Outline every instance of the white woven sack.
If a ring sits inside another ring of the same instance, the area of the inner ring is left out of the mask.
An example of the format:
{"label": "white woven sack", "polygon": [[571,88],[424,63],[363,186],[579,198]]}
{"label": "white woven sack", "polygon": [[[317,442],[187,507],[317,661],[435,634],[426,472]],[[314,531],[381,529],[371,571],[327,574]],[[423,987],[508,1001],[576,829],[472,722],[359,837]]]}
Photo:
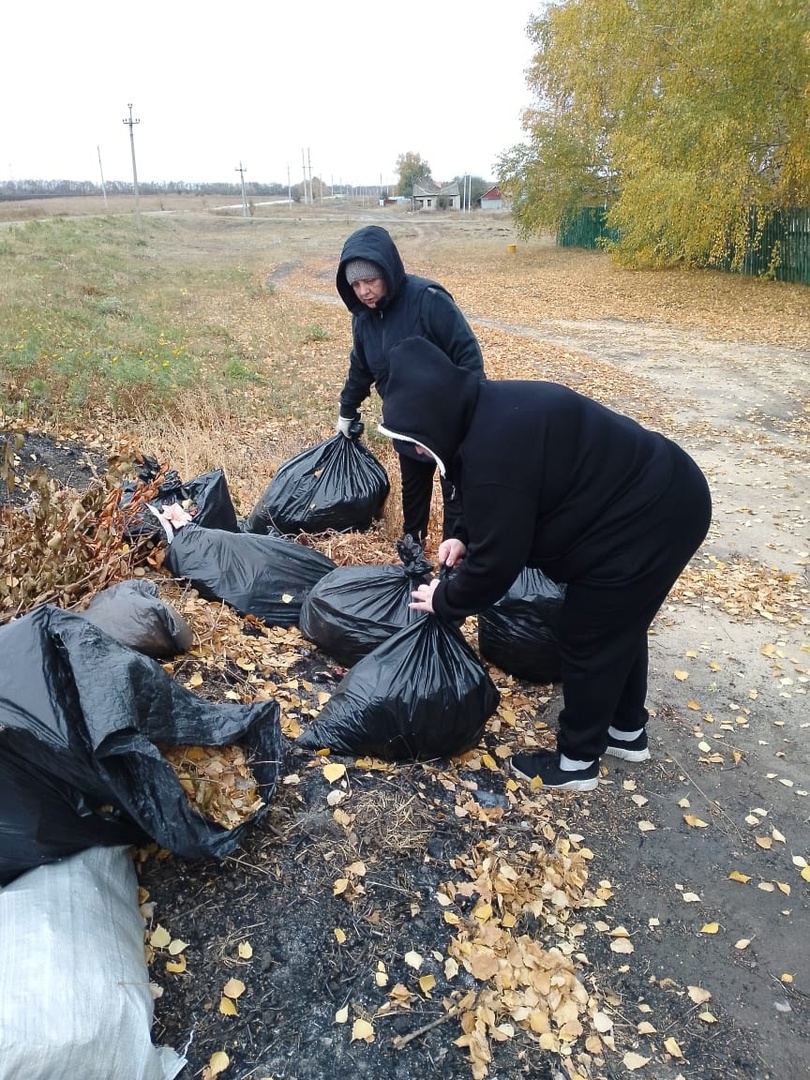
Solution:
{"label": "white woven sack", "polygon": [[173,1080],[187,1062],[170,1048],[156,1048],[150,1039],[153,1005],[144,953],[144,925],[137,904],[137,880],[127,847],[95,847],[60,861],[25,872],[0,892],[0,1080]]}

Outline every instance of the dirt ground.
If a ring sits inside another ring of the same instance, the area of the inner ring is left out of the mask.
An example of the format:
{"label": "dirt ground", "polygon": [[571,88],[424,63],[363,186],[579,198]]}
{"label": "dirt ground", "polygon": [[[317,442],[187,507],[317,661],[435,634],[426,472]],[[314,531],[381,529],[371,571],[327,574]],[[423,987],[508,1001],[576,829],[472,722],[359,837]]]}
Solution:
{"label": "dirt ground", "polygon": [[[578,255],[590,283],[607,274],[606,295],[572,296],[578,253],[546,257],[537,246],[488,268],[486,291],[464,286],[464,268],[445,268],[421,226],[409,224],[401,243],[408,268],[448,280],[481,339],[494,376],[547,377],[567,382],[676,437],[704,468],[716,507],[709,537],[655,622],[651,638],[651,761],[638,766],[606,758],[600,786],[589,795],[544,794],[507,780],[504,747],[548,742],[560,704],[559,687],[536,687],[491,669],[503,701],[478,750],[456,761],[400,766],[338,758],[347,770],[336,779],[288,738],[283,783],[246,845],[222,864],[140,852],[139,873],[153,921],[185,944],[186,971],[167,972],[165,951],[153,950],[150,972],[157,987],[154,1040],[186,1053],[188,1076],[204,1075],[215,1051],[228,1053],[226,1077],[283,1080],[433,1077],[605,1078],[806,1080],[810,1075],[810,822],[807,688],[810,680],[810,298],[791,287],[770,287],[776,305],[789,295],[793,321],[714,320],[684,306],[644,317],[634,312],[629,276],[610,274],[603,256]],[[343,671],[293,631],[274,644],[278,695],[299,702],[285,717],[308,722],[306,704],[335,689]],[[518,955],[543,946],[525,965],[535,969],[553,957],[569,1028],[544,1034],[503,974]],[[276,268],[276,285],[306,293],[319,319],[334,303],[327,255]],[[175,669],[184,682],[199,668],[205,696],[246,689],[234,665],[204,666],[191,656]],[[486,948],[503,958],[498,979],[477,978],[464,944],[479,942],[488,933]],[[244,983],[244,991],[229,999],[222,989],[231,977]],[[509,946],[494,945],[495,926],[509,930]],[[513,238],[503,223],[495,242]],[[790,331],[806,315],[804,336]],[[661,275],[662,298],[672,285]]]}

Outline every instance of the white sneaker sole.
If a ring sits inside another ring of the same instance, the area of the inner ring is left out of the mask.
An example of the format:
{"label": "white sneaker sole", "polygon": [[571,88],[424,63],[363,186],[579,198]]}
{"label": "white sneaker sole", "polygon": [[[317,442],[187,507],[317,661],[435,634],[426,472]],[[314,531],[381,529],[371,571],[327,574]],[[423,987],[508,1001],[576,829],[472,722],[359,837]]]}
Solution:
{"label": "white sneaker sole", "polygon": [[604,752],[604,756],[610,756],[631,762],[639,763],[650,759],[650,752],[648,747],[641,750],[630,750],[614,745],[609,745]]}

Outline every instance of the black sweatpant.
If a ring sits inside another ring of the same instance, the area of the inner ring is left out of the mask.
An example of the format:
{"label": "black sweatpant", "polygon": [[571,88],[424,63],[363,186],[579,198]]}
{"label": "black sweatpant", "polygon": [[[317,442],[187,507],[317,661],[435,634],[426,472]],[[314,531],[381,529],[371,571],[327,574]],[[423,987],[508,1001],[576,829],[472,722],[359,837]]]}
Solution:
{"label": "black sweatpant", "polygon": [[648,630],[671,588],[706,536],[711,518],[711,497],[704,475],[688,455],[679,450],[673,479],[620,550],[615,551],[581,579],[568,582],[557,634],[562,660],[563,709],[559,717],[558,749],[568,757],[591,761],[606,751],[608,727],[630,732],[644,727],[649,717],[645,705],[648,671]]}
{"label": "black sweatpant", "polygon": [[[433,488],[433,479],[436,468],[436,462],[430,458],[418,461],[402,453],[399,457],[401,477],[403,521],[403,534],[409,534],[423,546],[426,540]],[[448,504],[452,495],[452,484],[442,478],[440,481],[444,507],[443,540],[454,535],[454,515],[448,512]]]}

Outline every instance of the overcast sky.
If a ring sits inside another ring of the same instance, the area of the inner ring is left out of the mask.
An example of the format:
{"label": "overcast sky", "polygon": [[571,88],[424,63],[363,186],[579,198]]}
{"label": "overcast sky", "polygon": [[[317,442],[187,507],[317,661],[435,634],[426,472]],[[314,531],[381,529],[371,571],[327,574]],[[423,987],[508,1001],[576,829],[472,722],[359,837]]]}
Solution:
{"label": "overcast sky", "polygon": [[396,157],[407,151],[419,153],[439,182],[468,172],[492,180],[498,155],[523,139],[519,113],[532,102],[524,75],[533,53],[526,32],[527,20],[542,9],[543,0],[421,4],[327,0],[249,0],[211,5],[187,0],[145,0],[130,4],[96,0],[41,0],[6,4],[0,22],[4,44],[0,73],[0,180],[51,179],[86,180],[133,180],[127,106],[132,105],[138,181],[234,181],[241,163],[247,181],[301,181],[306,151],[314,174],[328,183],[389,184],[396,180]]}

